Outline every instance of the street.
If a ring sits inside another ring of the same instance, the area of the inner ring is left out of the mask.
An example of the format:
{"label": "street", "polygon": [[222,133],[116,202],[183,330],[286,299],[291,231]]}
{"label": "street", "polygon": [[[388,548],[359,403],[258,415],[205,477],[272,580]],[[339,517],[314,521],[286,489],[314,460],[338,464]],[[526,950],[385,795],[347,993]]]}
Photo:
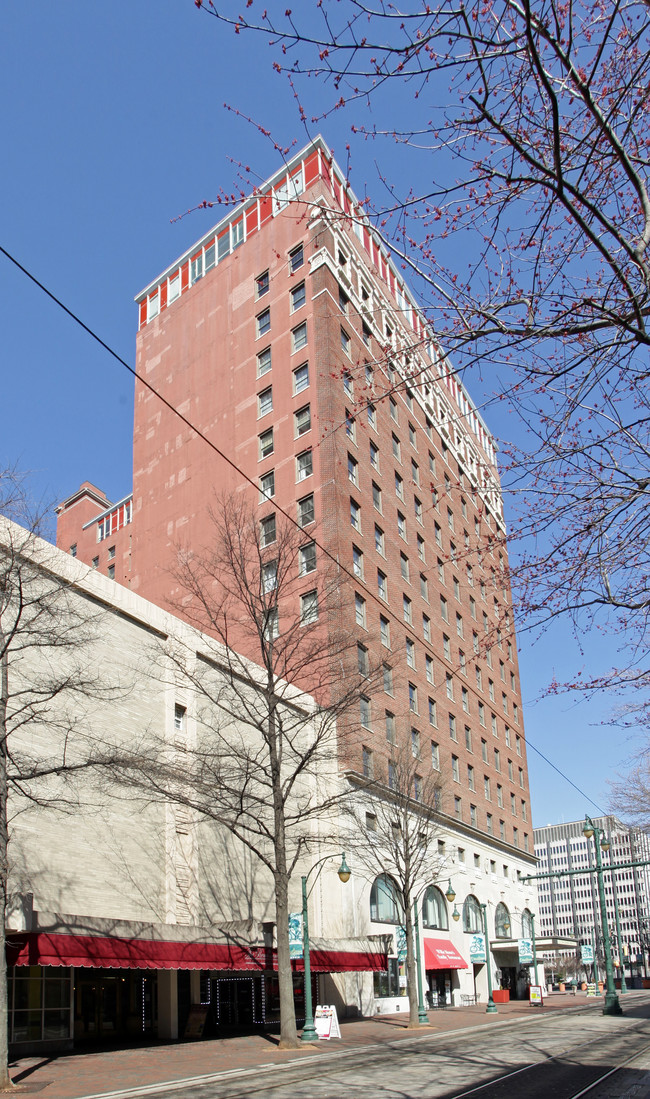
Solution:
{"label": "street", "polygon": [[222,1074],[220,1078],[197,1086],[190,1081],[119,1093],[122,1097],[149,1094],[186,1096],[190,1099],[231,1099],[253,1095],[260,1099],[337,1099],[344,1094],[385,1099],[459,1099],[471,1095],[481,1099],[495,1099],[502,1096],[524,1096],[528,1099],[566,1099],[586,1093],[595,1099],[642,1099],[650,1094],[650,1005],[627,1003],[625,1017],[613,1018],[592,1012],[561,1017],[546,1016],[480,1032],[473,1030],[451,1036],[419,1037],[360,1049],[322,1052],[307,1059],[299,1056],[279,1066],[270,1063],[254,1069]]}

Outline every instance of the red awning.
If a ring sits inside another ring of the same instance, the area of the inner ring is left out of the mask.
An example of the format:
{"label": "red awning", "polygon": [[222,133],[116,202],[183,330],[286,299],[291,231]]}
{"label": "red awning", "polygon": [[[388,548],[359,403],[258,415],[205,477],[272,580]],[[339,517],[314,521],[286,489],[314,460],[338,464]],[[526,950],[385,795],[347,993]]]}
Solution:
{"label": "red awning", "polygon": [[[45,933],[26,933],[9,936],[7,940],[7,959],[10,966],[34,965],[109,968],[272,971],[277,968],[276,950],[230,943],[187,943],[155,940],[96,937],[84,935]],[[351,972],[386,969],[386,955],[370,951],[312,950],[310,957],[313,972]],[[295,972],[304,970],[302,959],[291,962]]]}
{"label": "red awning", "polygon": [[449,940],[434,939],[424,937],[425,970],[450,969],[468,969],[467,963]]}

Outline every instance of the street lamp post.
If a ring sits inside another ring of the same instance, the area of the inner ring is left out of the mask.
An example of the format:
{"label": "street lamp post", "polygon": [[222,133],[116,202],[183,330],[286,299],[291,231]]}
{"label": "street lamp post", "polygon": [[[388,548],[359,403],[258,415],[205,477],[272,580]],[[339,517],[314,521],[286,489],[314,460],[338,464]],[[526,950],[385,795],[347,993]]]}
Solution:
{"label": "street lamp post", "polygon": [[[303,941],[304,981],[305,1009],[305,1021],[301,1041],[306,1042],[311,1042],[318,1039],[318,1034],[314,1025],[311,984],[310,948],[309,941],[307,880],[313,871],[334,856],[327,855],[312,866],[307,875],[301,876],[302,891]],[[351,873],[343,853],[340,867],[337,873],[340,880],[345,883],[349,880]]]}
{"label": "street lamp post", "polygon": [[603,1014],[614,1015],[619,1015],[623,1013],[615,989],[610,938],[607,915],[601,849],[604,844],[605,851],[609,849],[609,843],[604,832],[595,826],[590,818],[586,815],[583,833],[587,840],[594,836],[596,868],[601,916],[606,974],[606,990]]}
{"label": "street lamp post", "polygon": [[534,967],[535,985],[538,986],[539,984],[538,969],[536,949],[535,919],[535,915],[531,914],[532,948],[533,946],[533,961]]}
{"label": "street lamp post", "polygon": [[622,995],[628,991],[625,979],[625,967],[621,935],[620,920],[615,878],[615,874],[613,870],[610,873],[611,884],[614,906],[615,920],[621,978],[621,984],[620,991]]}
{"label": "street lamp post", "polygon": [[489,939],[488,934],[487,911],[487,904],[483,903],[480,906],[482,910],[485,941],[486,962],[487,972],[488,994],[488,1003],[486,1009],[486,1013],[497,1013],[497,1008],[494,1002],[493,997],[491,973]]}

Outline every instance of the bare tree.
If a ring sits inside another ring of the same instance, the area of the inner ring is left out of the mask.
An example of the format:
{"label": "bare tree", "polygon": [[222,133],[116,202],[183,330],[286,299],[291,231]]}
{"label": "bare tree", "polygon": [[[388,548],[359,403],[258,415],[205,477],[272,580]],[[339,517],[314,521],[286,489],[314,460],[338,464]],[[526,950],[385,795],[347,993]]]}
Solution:
{"label": "bare tree", "polygon": [[420,756],[419,744],[415,741],[411,746],[392,747],[386,761],[386,772],[375,779],[370,778],[363,792],[363,802],[354,802],[350,808],[353,824],[347,845],[355,854],[355,861],[377,876],[386,875],[386,891],[391,889],[390,881],[394,882],[398,892],[395,902],[401,910],[406,942],[406,962],[410,1028],[419,1026],[417,971],[414,917],[414,905],[422,906],[424,889],[439,878],[444,863],[437,844],[441,832],[443,787],[440,772],[431,769]]}
{"label": "bare tree", "polygon": [[[93,641],[97,636],[102,612],[81,596],[74,581],[63,577],[53,558],[61,553],[38,537],[39,518],[32,515],[31,524],[23,527],[0,515],[0,1087],[9,1087],[7,977],[5,947],[5,924],[12,820],[30,804],[70,810],[76,801],[76,780],[81,772],[110,767],[116,754],[108,745],[94,743],[86,712],[96,702],[115,698],[119,692],[106,683],[93,660]],[[29,507],[23,484],[12,471],[0,477],[0,510],[28,521]]]}
{"label": "bare tree", "polygon": [[128,775],[142,790],[187,807],[192,813],[229,833],[265,868],[271,882],[275,908],[282,1047],[296,1046],[297,1038],[289,944],[289,888],[296,866],[319,844],[337,841],[336,814],[345,791],[338,764],[357,728],[361,694],[369,689],[370,668],[358,669],[356,641],[342,631],[338,612],[345,595],[344,578],[317,561],[313,535],[270,513],[263,517],[236,495],[224,497],[211,513],[214,537],[209,547],[180,554],[176,578],[183,593],[183,617],[215,641],[199,661],[184,641],[172,639],[165,653],[194,697],[197,728],[195,739],[148,755]]}
{"label": "bare tree", "polygon": [[[650,444],[647,385],[650,216],[648,131],[650,72],[650,11],[644,0],[582,1],[567,6],[557,0],[495,0],[394,6],[362,0],[319,0],[283,9],[219,0],[195,0],[197,8],[236,30],[262,33],[269,42],[270,63],[290,80],[306,130],[336,111],[351,117],[350,156],[354,164],[355,142],[376,142],[381,204],[364,203],[356,217],[369,218],[400,264],[412,274],[420,302],[444,351],[442,371],[472,374],[475,392],[501,404],[510,418],[508,433],[515,441],[502,456],[518,517],[512,534],[527,538],[517,578],[528,622],[541,624],[568,613],[579,631],[594,624],[615,631],[627,653],[609,675],[571,686],[648,686],[650,575],[648,548],[648,460]],[[398,103],[400,123],[382,127],[381,118],[394,116]],[[360,124],[361,111],[373,110],[372,125]],[[381,142],[390,150],[382,165]]]}

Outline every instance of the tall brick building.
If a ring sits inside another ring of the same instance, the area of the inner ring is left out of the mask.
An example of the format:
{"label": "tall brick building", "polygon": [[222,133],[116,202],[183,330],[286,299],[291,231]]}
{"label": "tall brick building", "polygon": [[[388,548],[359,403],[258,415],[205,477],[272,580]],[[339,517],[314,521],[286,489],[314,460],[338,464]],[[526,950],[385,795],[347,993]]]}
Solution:
{"label": "tall brick building", "polygon": [[318,137],[138,294],[137,373],[231,460],[231,466],[138,380],[135,393],[133,494],[114,505],[87,482],[58,508],[58,545],[156,604],[177,610],[179,593],[170,573],[180,545],[200,549],[212,536],[207,506],[218,492],[243,491],[258,508],[263,537],[272,539],[272,516],[281,508],[303,527],[306,551],[301,557],[306,607],[314,614],[322,568],[335,558],[352,578],[344,612],[358,640],[359,667],[367,659],[384,664],[383,687],[361,701],[362,740],[351,768],[385,782],[392,744],[409,745],[425,776],[434,768],[446,776],[444,811],[454,835],[480,846],[473,865],[496,886],[513,858],[530,869],[533,853],[527,765],[501,498],[494,443],[489,431],[426,324],[402,276],[377,237],[324,142]]}

